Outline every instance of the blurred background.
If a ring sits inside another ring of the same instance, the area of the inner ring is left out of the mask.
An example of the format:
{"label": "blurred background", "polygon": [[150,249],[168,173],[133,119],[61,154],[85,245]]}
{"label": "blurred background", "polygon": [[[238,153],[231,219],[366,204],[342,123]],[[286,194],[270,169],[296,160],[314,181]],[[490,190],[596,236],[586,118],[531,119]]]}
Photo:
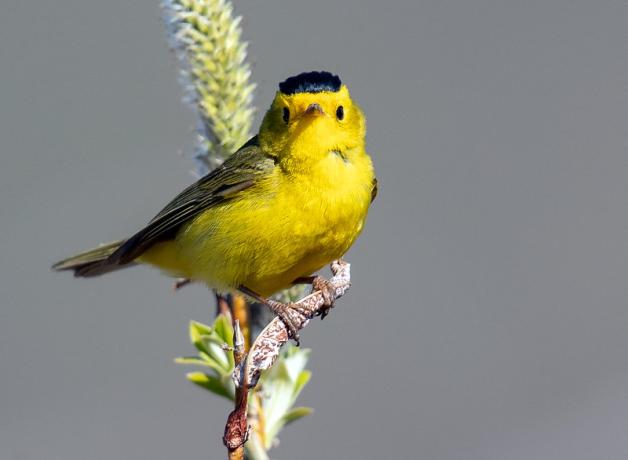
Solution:
{"label": "blurred background", "polygon": [[[372,459],[393,458],[498,460],[624,458],[628,457],[628,29],[628,3],[618,0],[491,1],[487,0],[297,2],[236,0],[252,60],[259,120],[270,103],[279,81],[304,70],[325,69],[339,73],[368,115],[368,146],[379,176],[380,190],[364,233],[347,257],[353,263],[353,288],[325,322],[315,322],[302,333],[302,346],[313,349],[309,366],[314,374],[299,403],[315,407],[315,414],[285,429],[275,459]],[[214,311],[212,295],[197,285],[173,294],[170,280],[151,269],[132,269],[95,280],[80,280],[48,270],[52,262],[99,243],[130,235],[193,179],[194,114],[182,104],[176,62],[169,50],[157,0],[28,2],[3,0],[0,23],[0,458],[9,460],[223,458],[222,433],[229,404],[190,384],[173,358],[193,352],[186,332],[190,318],[209,323]]]}

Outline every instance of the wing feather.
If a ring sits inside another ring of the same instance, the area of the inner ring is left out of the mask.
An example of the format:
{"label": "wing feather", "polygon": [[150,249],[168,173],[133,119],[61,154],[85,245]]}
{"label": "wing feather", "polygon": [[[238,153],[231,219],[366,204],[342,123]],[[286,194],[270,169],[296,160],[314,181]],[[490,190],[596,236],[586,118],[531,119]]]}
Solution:
{"label": "wing feather", "polygon": [[263,153],[255,136],[239,150],[231,156],[220,166],[183,191],[158,213],[144,228],[128,239],[109,257],[107,262],[117,264],[125,264],[131,262],[156,243],[174,238],[181,226],[213,206],[235,197],[244,190],[254,185],[259,179],[268,175],[275,166],[274,158]]}

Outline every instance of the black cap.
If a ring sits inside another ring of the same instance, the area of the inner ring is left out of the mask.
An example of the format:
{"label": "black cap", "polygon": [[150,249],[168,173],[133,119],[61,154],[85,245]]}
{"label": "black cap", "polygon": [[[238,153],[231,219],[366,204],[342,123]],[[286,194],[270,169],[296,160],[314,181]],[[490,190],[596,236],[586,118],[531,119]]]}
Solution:
{"label": "black cap", "polygon": [[279,89],[283,94],[288,95],[299,93],[315,93],[328,91],[329,92],[337,92],[341,86],[341,81],[338,76],[325,71],[313,71],[303,73],[289,78],[279,84]]}

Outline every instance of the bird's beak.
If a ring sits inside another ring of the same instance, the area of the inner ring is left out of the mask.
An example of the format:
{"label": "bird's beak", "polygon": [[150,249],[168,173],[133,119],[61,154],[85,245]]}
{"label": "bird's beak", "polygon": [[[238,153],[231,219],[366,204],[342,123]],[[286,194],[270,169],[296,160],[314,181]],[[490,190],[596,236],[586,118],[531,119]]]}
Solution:
{"label": "bird's beak", "polygon": [[320,105],[316,103],[312,103],[314,104],[310,104],[304,112],[305,115],[325,115],[325,113]]}

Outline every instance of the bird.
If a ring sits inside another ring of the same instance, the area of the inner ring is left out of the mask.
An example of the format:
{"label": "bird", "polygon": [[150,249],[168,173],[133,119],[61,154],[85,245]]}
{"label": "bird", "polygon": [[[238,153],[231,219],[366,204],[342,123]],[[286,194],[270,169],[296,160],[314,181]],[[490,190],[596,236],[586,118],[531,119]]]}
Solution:
{"label": "bird", "polygon": [[338,76],[326,71],[312,71],[298,74],[281,82],[270,107],[264,115],[258,133],[216,168],[181,192],[142,228],[130,237],[106,244],[57,262],[52,267],[55,271],[72,270],[76,277],[93,277],[135,265],[151,265],[173,277],[203,283],[218,292],[240,292],[266,305],[284,322],[291,338],[298,342],[298,331],[291,313],[295,305],[270,299],[271,295],[296,283],[310,283],[330,300],[330,282],[314,274],[329,263],[343,256],[362,232],[370,206],[378,191],[372,160],[366,151],[366,122],[364,114]]}

